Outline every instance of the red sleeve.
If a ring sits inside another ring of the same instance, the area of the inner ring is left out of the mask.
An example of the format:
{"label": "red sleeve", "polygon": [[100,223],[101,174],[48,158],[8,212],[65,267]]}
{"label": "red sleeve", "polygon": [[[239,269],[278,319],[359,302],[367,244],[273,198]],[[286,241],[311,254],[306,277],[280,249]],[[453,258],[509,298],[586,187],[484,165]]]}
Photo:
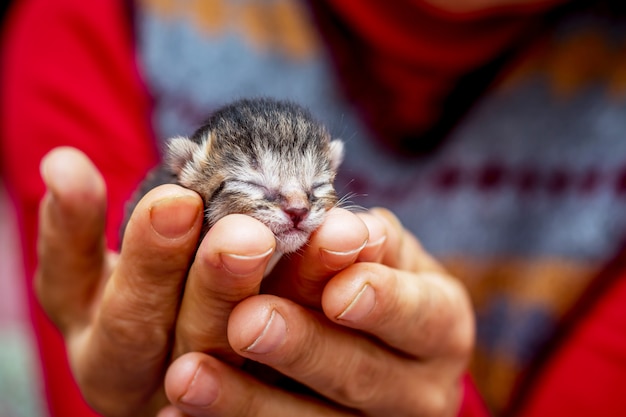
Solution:
{"label": "red sleeve", "polygon": [[110,245],[116,245],[123,204],[147,169],[155,163],[157,157],[149,122],[150,103],[135,65],[130,11],[126,2],[106,0],[30,0],[15,2],[6,19],[2,41],[2,68],[0,88],[1,133],[0,150],[2,173],[17,207],[23,239],[31,315],[41,354],[46,391],[52,416],[86,416],[91,415],[81,398],[69,371],[61,338],[42,313],[33,298],[31,280],[36,262],[37,207],[44,190],[38,167],[41,158],[52,148],[61,145],[74,146],[84,151],[103,173],[109,192],[108,237]]}
{"label": "red sleeve", "polygon": [[489,417],[490,414],[484,402],[469,375],[467,375],[463,380],[463,398],[458,416],[459,417]]}
{"label": "red sleeve", "polygon": [[[529,385],[521,397],[516,399],[517,404],[505,415],[521,417],[563,416],[576,417],[601,416],[626,416],[626,401],[624,401],[624,392],[626,385],[626,251],[608,270],[602,279],[610,282],[599,290],[592,287],[587,298],[593,300],[591,306],[581,305],[583,312],[575,316],[571,329],[558,342],[558,347],[552,351],[538,373],[529,379]],[[459,417],[486,417],[488,413],[470,379],[466,378],[464,382],[465,395]]]}
{"label": "red sleeve", "polygon": [[626,402],[624,398],[626,383],[626,264],[625,251],[621,259],[621,270],[609,287],[604,289],[601,295],[590,309],[578,320],[570,333],[545,363],[541,373],[534,379],[528,394],[516,415],[523,417],[558,416],[582,417],[591,416],[626,416]]}

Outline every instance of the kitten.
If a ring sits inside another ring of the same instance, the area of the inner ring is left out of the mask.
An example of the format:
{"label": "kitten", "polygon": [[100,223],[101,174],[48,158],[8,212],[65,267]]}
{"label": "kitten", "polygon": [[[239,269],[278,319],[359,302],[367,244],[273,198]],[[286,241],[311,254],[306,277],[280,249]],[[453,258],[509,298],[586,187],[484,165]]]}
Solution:
{"label": "kitten", "polygon": [[140,197],[156,185],[166,183],[177,183],[196,192],[202,197],[205,207],[205,231],[227,214],[238,213],[249,215],[265,224],[275,234],[277,254],[295,252],[306,243],[311,233],[323,222],[326,212],[337,203],[337,196],[332,184],[343,155],[343,143],[339,140],[333,140],[324,126],[313,119],[309,112],[294,103],[265,98],[240,100],[217,110],[190,138],[178,137],[169,140],[163,164],[157,168],[141,186]]}

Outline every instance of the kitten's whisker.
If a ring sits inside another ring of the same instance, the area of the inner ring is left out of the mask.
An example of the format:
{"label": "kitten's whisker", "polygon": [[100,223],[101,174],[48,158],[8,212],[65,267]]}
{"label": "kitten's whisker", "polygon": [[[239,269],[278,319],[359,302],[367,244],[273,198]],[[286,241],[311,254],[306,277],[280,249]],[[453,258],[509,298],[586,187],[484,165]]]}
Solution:
{"label": "kitten's whisker", "polygon": [[351,199],[355,197],[366,197],[368,194],[359,194],[352,192],[350,192],[343,196],[335,203],[334,207],[340,208],[355,212],[362,212],[367,209],[360,205],[354,203]]}
{"label": "kitten's whisker", "polygon": [[342,191],[349,187],[349,186],[355,182],[355,179],[353,178],[341,188],[343,188],[343,190]]}

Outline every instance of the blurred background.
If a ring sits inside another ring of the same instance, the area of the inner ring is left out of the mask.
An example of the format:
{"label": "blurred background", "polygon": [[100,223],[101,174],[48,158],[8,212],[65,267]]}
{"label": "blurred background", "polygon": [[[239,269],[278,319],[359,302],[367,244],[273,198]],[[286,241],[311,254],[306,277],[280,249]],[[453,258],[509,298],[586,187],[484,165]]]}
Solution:
{"label": "blurred background", "polygon": [[15,213],[0,180],[0,417],[45,417],[41,402],[44,397],[40,384],[39,371],[36,349],[28,314],[23,283],[19,235],[16,229]]}
{"label": "blurred background", "polygon": [[[28,314],[23,283],[19,236],[17,231],[14,213],[0,177],[0,417],[43,417],[42,398],[35,346]],[[5,15],[11,1],[0,2],[0,30],[4,21]]]}

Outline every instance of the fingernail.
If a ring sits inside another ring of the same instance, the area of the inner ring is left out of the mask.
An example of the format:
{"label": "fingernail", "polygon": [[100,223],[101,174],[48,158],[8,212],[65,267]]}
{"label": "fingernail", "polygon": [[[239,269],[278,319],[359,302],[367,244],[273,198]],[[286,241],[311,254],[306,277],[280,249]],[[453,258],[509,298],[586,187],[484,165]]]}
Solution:
{"label": "fingernail", "polygon": [[185,392],[179,399],[180,402],[187,405],[195,407],[206,407],[212,404],[218,397],[220,390],[217,377],[213,369],[204,364],[200,364],[198,367]]}
{"label": "fingernail", "polygon": [[337,319],[356,322],[361,320],[367,316],[373,309],[376,303],[376,297],[374,289],[372,288],[370,284],[365,284],[357,294],[345,310],[337,316]]}
{"label": "fingernail", "polygon": [[339,270],[344,268],[355,262],[361,250],[366,246],[367,242],[366,240],[361,246],[356,249],[348,251],[334,251],[322,248],[320,250],[320,256],[322,261],[325,266],[331,270]]}
{"label": "fingernail", "polygon": [[384,254],[383,249],[384,249],[387,236],[384,235],[373,241],[369,241],[363,249],[359,254],[356,262],[379,262]]}
{"label": "fingernail", "polygon": [[269,319],[261,333],[244,351],[259,354],[265,354],[274,351],[283,343],[286,338],[287,330],[287,325],[283,316],[274,309],[271,312]]}
{"label": "fingernail", "polygon": [[365,244],[365,248],[370,249],[374,248],[378,248],[382,246],[386,241],[388,236],[384,235],[374,241],[368,241],[366,245]]}
{"label": "fingernail", "polygon": [[267,251],[257,255],[241,255],[226,253],[220,253],[220,259],[224,268],[232,275],[241,276],[246,276],[258,270],[267,260],[272,254],[275,248],[271,248]]}
{"label": "fingernail", "polygon": [[196,199],[190,196],[182,196],[178,197],[166,198],[156,202],[150,208],[150,218],[152,226],[156,233],[168,239],[174,239],[182,237],[188,233],[195,224],[197,219],[201,212],[200,207]]}
{"label": "fingernail", "polygon": [[384,223],[376,216],[369,213],[361,213],[357,215],[364,222],[368,229],[369,233],[369,239],[364,249],[367,251],[370,257],[377,255],[383,245],[387,241],[387,236]]}

